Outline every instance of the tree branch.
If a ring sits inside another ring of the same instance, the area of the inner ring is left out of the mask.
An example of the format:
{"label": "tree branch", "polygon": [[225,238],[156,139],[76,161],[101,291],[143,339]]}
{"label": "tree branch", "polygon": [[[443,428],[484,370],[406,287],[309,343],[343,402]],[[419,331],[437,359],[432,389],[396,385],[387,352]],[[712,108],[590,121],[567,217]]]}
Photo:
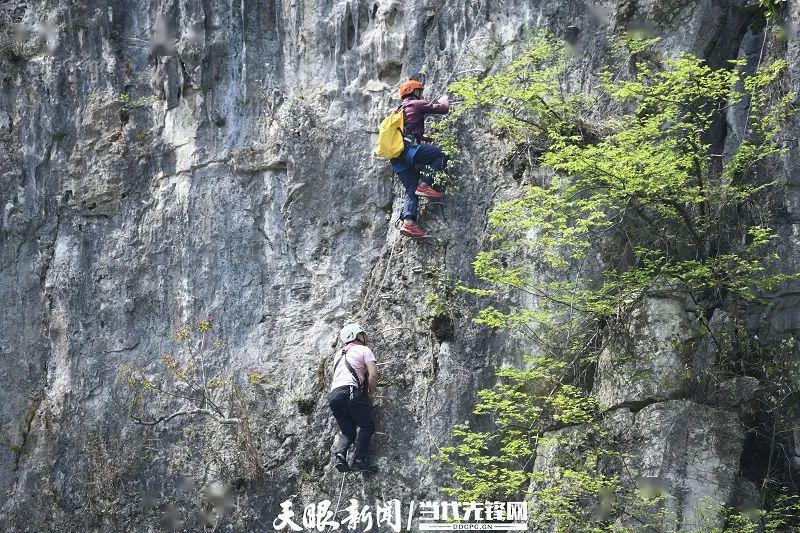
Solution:
{"label": "tree branch", "polygon": [[155,426],[161,423],[165,423],[177,417],[184,416],[205,415],[210,417],[220,424],[225,425],[236,425],[240,423],[239,418],[226,418],[218,417],[215,413],[208,409],[195,408],[178,411],[168,415],[164,415],[154,420],[146,421],[130,413],[129,414],[134,423],[146,426]]}

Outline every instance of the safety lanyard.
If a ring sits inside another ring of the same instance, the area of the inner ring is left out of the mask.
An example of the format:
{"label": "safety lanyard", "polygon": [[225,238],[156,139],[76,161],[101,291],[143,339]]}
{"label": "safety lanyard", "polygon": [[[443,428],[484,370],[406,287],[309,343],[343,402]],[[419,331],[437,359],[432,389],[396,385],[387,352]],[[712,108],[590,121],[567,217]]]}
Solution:
{"label": "safety lanyard", "polygon": [[361,390],[362,386],[361,380],[359,378],[356,371],[348,361],[346,357],[347,353],[347,348],[343,348],[340,356],[335,363],[333,369],[334,374],[339,363],[343,358],[344,364],[356,381],[358,389]]}

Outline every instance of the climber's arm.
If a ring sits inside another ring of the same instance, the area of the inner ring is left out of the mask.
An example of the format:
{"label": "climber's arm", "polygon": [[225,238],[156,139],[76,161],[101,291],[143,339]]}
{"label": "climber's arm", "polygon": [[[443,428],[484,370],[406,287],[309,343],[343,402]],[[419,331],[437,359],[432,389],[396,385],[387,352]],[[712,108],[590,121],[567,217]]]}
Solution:
{"label": "climber's arm", "polygon": [[443,98],[436,102],[425,102],[419,106],[421,110],[424,114],[432,114],[443,115],[449,113],[449,103],[447,97],[443,97]]}
{"label": "climber's arm", "polygon": [[372,397],[376,391],[378,379],[378,371],[376,362],[370,361],[371,362],[366,362],[366,366],[368,374],[368,396]]}

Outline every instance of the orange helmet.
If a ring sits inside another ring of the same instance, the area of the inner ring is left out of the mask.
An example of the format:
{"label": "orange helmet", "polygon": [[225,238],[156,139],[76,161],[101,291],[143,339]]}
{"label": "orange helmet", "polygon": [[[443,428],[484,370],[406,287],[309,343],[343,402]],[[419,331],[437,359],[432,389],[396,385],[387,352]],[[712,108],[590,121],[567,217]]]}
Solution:
{"label": "orange helmet", "polygon": [[399,93],[401,98],[411,93],[417,89],[422,89],[424,88],[423,84],[418,81],[414,80],[410,80],[403,83],[400,87]]}

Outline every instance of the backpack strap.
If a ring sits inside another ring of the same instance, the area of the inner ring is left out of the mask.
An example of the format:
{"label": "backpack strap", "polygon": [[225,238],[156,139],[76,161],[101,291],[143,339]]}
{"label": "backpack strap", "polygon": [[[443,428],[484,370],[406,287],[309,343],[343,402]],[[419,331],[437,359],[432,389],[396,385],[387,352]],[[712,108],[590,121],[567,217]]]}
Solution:
{"label": "backpack strap", "polygon": [[402,131],[404,142],[406,146],[406,151],[410,147],[416,146],[419,144],[418,140],[413,132],[407,132],[405,128],[405,113],[406,103],[411,101],[407,99],[402,100],[398,110],[402,109],[404,116],[404,127]]}
{"label": "backpack strap", "polygon": [[358,389],[362,391],[362,383],[353,367],[347,360],[346,356],[347,352],[347,348],[343,348],[340,356],[335,363],[333,369],[333,373],[335,374],[336,369],[340,361],[344,360],[344,364],[356,381]]}
{"label": "backpack strap", "polygon": [[406,100],[404,98],[400,103],[398,107],[396,112],[398,112],[402,111],[404,120],[404,127],[401,131],[401,133],[404,139],[404,142],[408,142],[407,137],[406,139],[405,120],[405,104]]}

